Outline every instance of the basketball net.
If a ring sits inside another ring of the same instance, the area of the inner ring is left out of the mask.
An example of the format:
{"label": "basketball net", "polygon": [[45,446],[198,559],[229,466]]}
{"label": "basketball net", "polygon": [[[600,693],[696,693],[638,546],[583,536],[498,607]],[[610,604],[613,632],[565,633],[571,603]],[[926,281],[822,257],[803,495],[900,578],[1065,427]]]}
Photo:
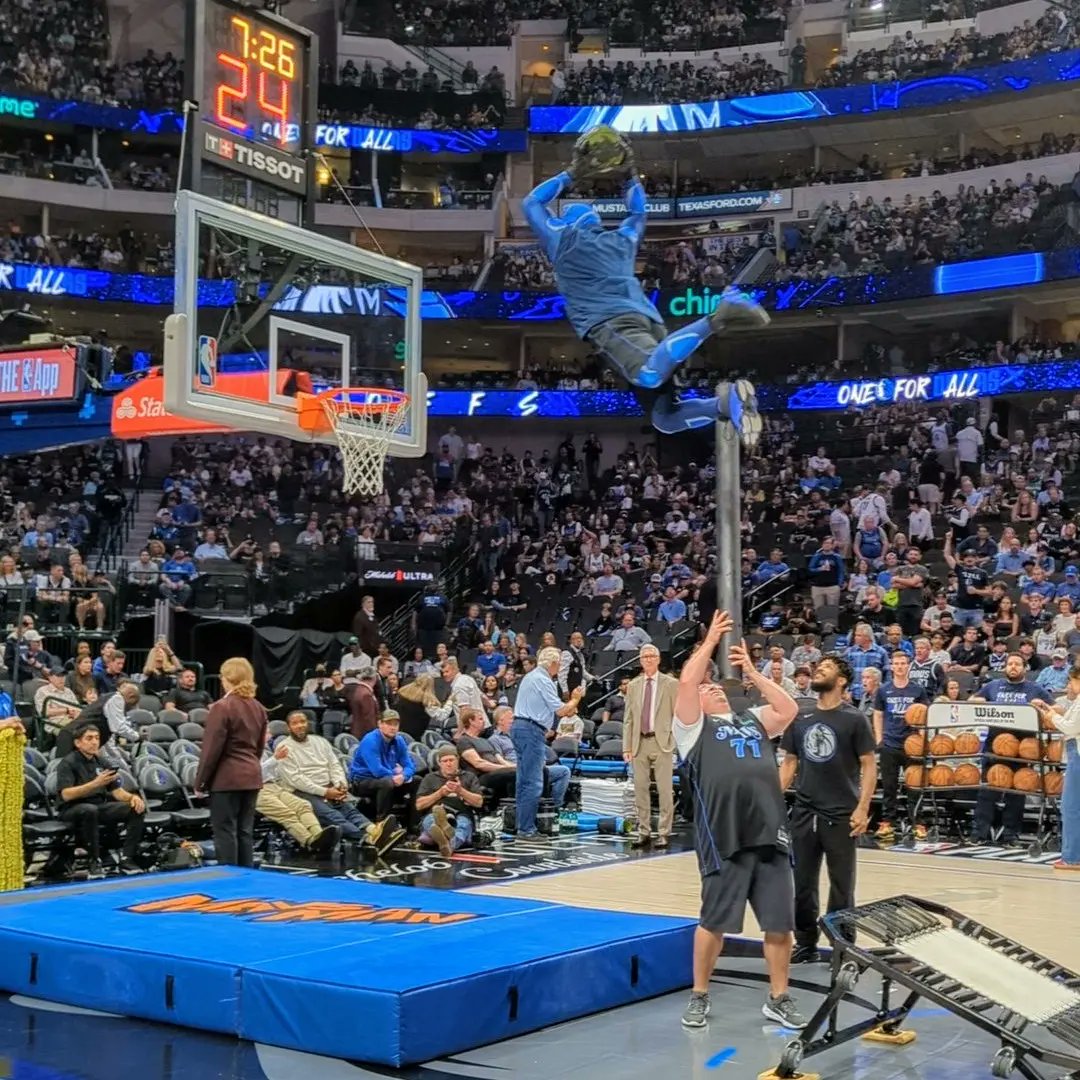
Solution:
{"label": "basketball net", "polygon": [[348,494],[375,495],[383,491],[385,461],[391,440],[403,427],[408,414],[408,395],[398,391],[374,391],[382,400],[372,401],[366,393],[363,400],[356,400],[347,391],[338,397],[328,394],[321,399],[327,421],[334,432],[342,455],[344,470],[343,491]]}

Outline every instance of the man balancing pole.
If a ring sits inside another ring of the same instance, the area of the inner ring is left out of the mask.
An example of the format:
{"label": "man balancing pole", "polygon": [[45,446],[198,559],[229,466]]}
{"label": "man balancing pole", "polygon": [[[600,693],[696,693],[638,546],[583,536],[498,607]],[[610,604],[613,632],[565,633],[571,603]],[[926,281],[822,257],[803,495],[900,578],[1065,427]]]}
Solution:
{"label": "man balancing pole", "polygon": [[[769,315],[748,296],[735,289],[726,289],[712,313],[669,334],[657,309],[647,298],[635,273],[635,259],[646,228],[646,198],[628,141],[608,126],[600,126],[583,135],[576,143],[572,163],[567,170],[540,184],[523,201],[523,211],[553,266],[569,320],[579,337],[594,347],[612,369],[628,381],[644,411],[658,430],[671,435],[716,423],[718,418],[730,420],[748,447],[756,442],[762,427],[753,385],[745,379],[721,384],[716,397],[677,400],[668,384],[673,374],[710,336],[735,327],[762,328],[770,323]],[[547,208],[577,183],[626,174],[624,198],[629,214],[618,228],[605,229],[592,204],[574,201],[555,215]]]}
{"label": "man balancing pole", "polygon": [[794,923],[794,893],[786,809],[771,739],[781,735],[797,716],[798,704],[780,686],[756,670],[744,642],[730,646],[729,660],[755,687],[767,704],[735,715],[722,687],[709,680],[709,666],[721,639],[733,629],[733,621],[725,610],[715,613],[704,641],[681,670],[675,710],[674,737],[680,756],[686,763],[695,806],[695,844],[702,881],[701,913],[694,940],[692,995],[681,1020],[685,1027],[703,1028],[710,1011],[710,980],[726,934],[741,933],[747,901],[764,933],[764,953],[771,990],[761,1013],[784,1027],[799,1029],[807,1024],[787,992]]}

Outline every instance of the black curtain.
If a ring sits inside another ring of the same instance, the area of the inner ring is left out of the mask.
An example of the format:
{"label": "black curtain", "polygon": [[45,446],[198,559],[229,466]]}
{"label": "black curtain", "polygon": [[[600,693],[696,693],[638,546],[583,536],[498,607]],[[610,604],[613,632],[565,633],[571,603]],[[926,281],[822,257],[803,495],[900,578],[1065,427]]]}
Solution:
{"label": "black curtain", "polygon": [[253,662],[261,697],[276,699],[282,695],[286,687],[302,685],[304,671],[324,662],[329,667],[339,661],[349,636],[348,632],[331,633],[315,630],[294,630],[276,627],[255,627],[254,632]]}

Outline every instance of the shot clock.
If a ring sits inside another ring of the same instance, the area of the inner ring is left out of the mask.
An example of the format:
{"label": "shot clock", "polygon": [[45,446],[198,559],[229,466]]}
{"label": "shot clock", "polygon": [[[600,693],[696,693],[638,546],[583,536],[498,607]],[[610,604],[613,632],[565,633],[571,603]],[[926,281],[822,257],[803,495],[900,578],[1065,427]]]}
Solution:
{"label": "shot clock", "polygon": [[268,18],[264,12],[217,0],[205,0],[203,82],[200,103],[203,120],[233,135],[294,152],[300,148],[308,81],[306,37],[287,29],[281,20]]}
{"label": "shot clock", "polygon": [[262,8],[262,0],[186,0],[187,100],[198,104],[185,142],[181,187],[299,224],[311,225],[314,213],[314,160],[311,155],[316,121],[318,56],[317,40],[311,31]]}

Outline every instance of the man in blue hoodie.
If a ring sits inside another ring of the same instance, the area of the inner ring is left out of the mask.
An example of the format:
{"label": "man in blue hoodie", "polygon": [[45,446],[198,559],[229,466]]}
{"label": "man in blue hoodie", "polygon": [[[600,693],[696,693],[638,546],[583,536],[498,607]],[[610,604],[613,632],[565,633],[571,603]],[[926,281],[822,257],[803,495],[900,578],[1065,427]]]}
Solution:
{"label": "man in blue hoodie", "polygon": [[394,799],[399,792],[408,798],[414,785],[415,765],[404,737],[399,734],[400,718],[395,710],[386,710],[380,716],[376,729],[367,733],[356,746],[347,772],[352,793],[358,796],[373,796],[375,800],[375,820],[381,821],[391,813]]}

